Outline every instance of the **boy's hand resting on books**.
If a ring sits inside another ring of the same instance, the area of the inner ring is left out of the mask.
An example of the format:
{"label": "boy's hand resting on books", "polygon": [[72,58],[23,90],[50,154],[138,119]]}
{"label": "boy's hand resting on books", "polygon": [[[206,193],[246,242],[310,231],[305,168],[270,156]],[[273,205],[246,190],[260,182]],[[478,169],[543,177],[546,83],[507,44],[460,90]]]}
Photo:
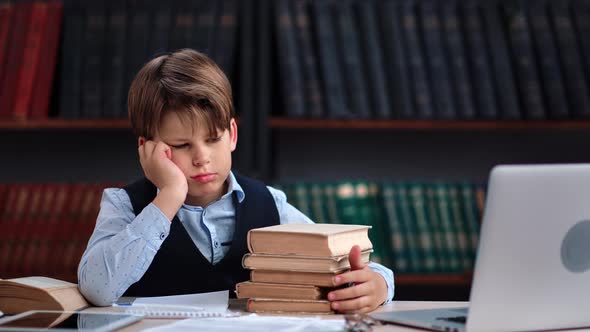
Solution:
{"label": "boy's hand resting on books", "polygon": [[138,149],[140,162],[145,175],[160,191],[154,202],[163,213],[172,219],[186,198],[188,191],[188,183],[183,171],[172,161],[172,150],[168,145],[161,141],[157,142],[140,137],[138,143]]}
{"label": "boy's hand resting on books", "polygon": [[387,294],[387,284],[383,277],[378,273],[373,271],[365,264],[361,261],[361,250],[359,246],[355,245],[350,249],[349,258],[351,271],[338,275],[334,277],[334,284],[337,286],[353,283],[352,286],[333,291],[328,294],[328,298],[331,302],[332,309],[339,312],[350,313],[365,313],[374,310],[386,300]]}

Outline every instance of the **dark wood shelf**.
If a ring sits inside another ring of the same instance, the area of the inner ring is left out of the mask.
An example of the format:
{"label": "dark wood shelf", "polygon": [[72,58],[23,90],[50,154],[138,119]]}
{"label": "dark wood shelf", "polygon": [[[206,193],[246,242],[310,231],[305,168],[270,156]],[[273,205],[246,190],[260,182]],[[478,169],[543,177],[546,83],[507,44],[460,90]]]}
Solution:
{"label": "dark wood shelf", "polygon": [[[590,120],[544,121],[433,121],[407,120],[335,120],[313,119],[293,119],[278,117],[274,117],[269,120],[270,128],[281,129],[366,129],[423,130],[427,131],[434,130],[571,130],[590,129]],[[0,129],[130,129],[128,119],[85,119],[77,120],[55,119],[24,120],[0,119]]]}
{"label": "dark wood shelf", "polygon": [[0,129],[130,129],[129,121],[126,119],[90,119],[76,120],[54,119],[47,119],[33,120],[29,119],[25,120],[16,120],[2,119],[0,122]]}
{"label": "dark wood shelf", "polygon": [[590,120],[578,120],[556,121],[552,120],[538,121],[529,121],[525,120],[515,121],[483,121],[479,120],[475,121],[421,120],[358,120],[354,119],[348,120],[301,119],[293,119],[278,117],[274,117],[270,119],[270,127],[279,129],[283,128],[290,129],[383,129],[410,130],[560,130],[583,129],[590,129]]}
{"label": "dark wood shelf", "polygon": [[395,274],[395,282],[397,285],[428,286],[436,285],[437,286],[470,286],[472,279],[472,274]]}

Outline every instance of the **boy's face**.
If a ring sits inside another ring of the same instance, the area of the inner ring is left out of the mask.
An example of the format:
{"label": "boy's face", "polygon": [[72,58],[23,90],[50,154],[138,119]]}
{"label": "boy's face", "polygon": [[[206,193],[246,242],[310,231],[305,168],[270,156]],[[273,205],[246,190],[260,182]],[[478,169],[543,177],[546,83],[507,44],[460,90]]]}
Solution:
{"label": "boy's face", "polygon": [[188,192],[186,203],[191,205],[206,206],[221,197],[226,192],[226,183],[231,167],[231,153],[235,150],[237,142],[237,124],[232,118],[229,130],[220,131],[212,138],[206,126],[199,125],[195,126],[181,118],[175,112],[169,112],[163,117],[159,131],[155,138],[156,142],[161,140],[171,148],[171,160],[183,171],[188,183]]}

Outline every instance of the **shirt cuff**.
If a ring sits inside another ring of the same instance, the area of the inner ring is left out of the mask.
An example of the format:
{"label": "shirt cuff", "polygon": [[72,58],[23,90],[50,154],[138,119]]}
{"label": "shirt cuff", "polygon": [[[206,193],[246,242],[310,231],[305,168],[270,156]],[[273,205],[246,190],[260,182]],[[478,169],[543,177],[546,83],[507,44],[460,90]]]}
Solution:
{"label": "shirt cuff", "polygon": [[162,211],[151,202],[148,206],[146,206],[140,214],[136,216],[135,220],[129,225],[131,231],[145,240],[151,249],[158,250],[163,242],[167,237],[170,231],[171,223],[165,215],[161,212]]}
{"label": "shirt cuff", "polygon": [[379,273],[384,279],[386,283],[387,287],[387,296],[386,300],[381,304],[386,304],[391,303],[394,296],[395,285],[394,284],[394,276],[393,271],[379,264],[372,262],[370,262],[368,266],[375,272]]}

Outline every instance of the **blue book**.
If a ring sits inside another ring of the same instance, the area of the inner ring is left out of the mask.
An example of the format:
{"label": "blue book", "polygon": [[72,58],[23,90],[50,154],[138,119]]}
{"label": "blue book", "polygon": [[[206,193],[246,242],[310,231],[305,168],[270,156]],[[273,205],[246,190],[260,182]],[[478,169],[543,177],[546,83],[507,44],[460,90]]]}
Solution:
{"label": "blue book", "polygon": [[409,119],[414,118],[414,108],[413,97],[411,87],[408,51],[404,44],[404,33],[402,29],[401,17],[398,3],[393,1],[383,1],[379,3],[379,18],[384,57],[385,70],[387,81],[388,93],[390,97],[391,117],[398,119]]}
{"label": "blue book", "polygon": [[464,21],[464,28],[466,40],[467,51],[473,88],[478,118],[486,120],[497,119],[499,113],[497,107],[493,82],[492,77],[492,71],[490,63],[490,58],[482,24],[482,18],[480,4],[471,2],[464,2],[461,7]]}
{"label": "blue book", "polygon": [[109,11],[107,15],[105,45],[105,55],[103,67],[104,75],[103,85],[104,97],[104,102],[103,117],[108,118],[126,118],[127,114],[126,101],[127,89],[124,85],[125,74],[125,54],[126,32],[127,14],[125,1],[115,0],[109,1]]}
{"label": "blue book", "polygon": [[300,50],[303,73],[305,106],[309,117],[314,118],[321,118],[325,116],[325,111],[323,108],[323,96],[320,86],[318,61],[317,54],[313,41],[312,31],[309,8],[309,2],[306,0],[293,0],[294,18],[298,46]]}
{"label": "blue book", "polygon": [[292,13],[289,0],[279,0],[275,2],[276,35],[276,39],[278,55],[278,65],[280,81],[279,84],[281,88],[280,93],[285,115],[290,118],[302,118],[306,116],[303,93],[303,73],[300,59]]}
{"label": "blue book", "polygon": [[431,89],[434,100],[436,118],[439,119],[449,120],[457,118],[455,102],[452,90],[452,82],[449,74],[447,56],[443,47],[441,30],[442,30],[438,9],[435,2],[431,0],[424,0],[419,3],[420,21],[424,40],[427,68],[427,72],[429,73]]}
{"label": "blue book", "polygon": [[85,17],[80,0],[66,0],[64,3],[63,28],[62,36],[60,82],[60,95],[59,116],[66,119],[76,119],[81,117],[80,109],[81,105],[81,91],[82,57]]}
{"label": "blue book", "polygon": [[537,68],[537,60],[533,52],[533,48],[528,18],[525,9],[526,3],[523,1],[516,2],[505,2],[503,8],[506,21],[512,54],[512,57],[517,75],[517,80],[519,85],[523,110],[526,119],[533,120],[547,119],[539,75]]}
{"label": "blue book", "polygon": [[485,30],[487,33],[491,53],[492,77],[494,78],[496,98],[499,112],[499,118],[503,120],[515,120],[522,119],[522,115],[519,102],[519,97],[515,81],[516,80],[510,56],[505,27],[501,17],[498,2],[494,1],[483,3],[484,23]]}
{"label": "blue book", "polygon": [[[360,45],[358,23],[354,18],[353,9],[352,4],[350,0],[344,0],[334,3],[334,18],[336,25],[336,30],[338,49],[341,59],[343,81],[343,85],[345,89],[345,100],[354,118],[362,118],[366,119],[371,117],[369,99],[367,89],[367,84],[365,68],[361,57],[361,53],[367,53],[366,49]],[[369,37],[363,34],[364,38]]]}
{"label": "blue book", "polygon": [[375,2],[368,0],[358,2],[356,8],[358,11],[359,24],[361,40],[361,53],[365,69],[366,67],[368,93],[371,107],[373,111],[373,117],[377,119],[386,119],[391,118],[391,108],[389,99],[387,93],[384,62],[381,52],[382,48],[381,41],[377,24],[377,15],[375,12]]}
{"label": "blue book", "polygon": [[428,80],[425,58],[426,55],[424,51],[418,22],[415,2],[412,0],[401,2],[402,25],[405,37],[405,46],[408,50],[407,54],[411,71],[410,73],[415,109],[415,119],[435,119],[435,114],[430,87]]}
{"label": "blue book", "polygon": [[82,117],[87,118],[101,118],[103,111],[103,100],[104,96],[103,89],[104,52],[106,20],[106,10],[103,2],[92,2],[87,4],[86,11],[86,17],[84,39],[84,52],[82,72]]}
{"label": "blue book", "polygon": [[352,118],[353,114],[346,105],[344,97],[344,89],[342,77],[340,70],[340,60],[337,52],[336,41],[335,26],[329,4],[326,0],[314,0],[311,4],[312,22],[315,29],[316,43],[318,46],[318,53],[320,72],[320,79],[322,83],[322,92],[325,101],[326,117],[334,119]]}
{"label": "blue book", "polygon": [[587,79],[584,74],[580,50],[572,21],[568,4],[559,2],[553,2],[549,4],[550,11],[553,21],[553,26],[559,51],[560,60],[563,71],[565,85],[570,104],[571,116],[575,118],[590,118],[590,98],[588,94],[589,88]]}
{"label": "blue book", "polygon": [[569,111],[567,101],[558,54],[554,38],[548,17],[547,9],[545,1],[534,1],[529,4],[529,19],[531,26],[532,37],[539,63],[539,68],[545,99],[547,103],[547,117],[554,119],[564,119],[569,117]]}

